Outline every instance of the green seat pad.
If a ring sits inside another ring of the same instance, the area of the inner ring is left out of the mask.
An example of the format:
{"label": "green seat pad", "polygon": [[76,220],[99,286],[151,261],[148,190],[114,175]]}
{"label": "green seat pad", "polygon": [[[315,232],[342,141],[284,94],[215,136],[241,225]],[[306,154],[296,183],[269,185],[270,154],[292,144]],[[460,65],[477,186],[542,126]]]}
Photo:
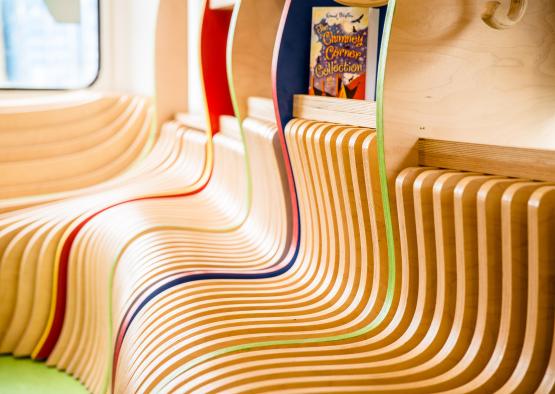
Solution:
{"label": "green seat pad", "polygon": [[0,356],[0,394],[26,394],[30,393],[37,394],[75,394],[87,393],[85,387],[69,375],[55,369],[47,366],[43,363],[33,361],[29,359],[18,359],[7,356]]}

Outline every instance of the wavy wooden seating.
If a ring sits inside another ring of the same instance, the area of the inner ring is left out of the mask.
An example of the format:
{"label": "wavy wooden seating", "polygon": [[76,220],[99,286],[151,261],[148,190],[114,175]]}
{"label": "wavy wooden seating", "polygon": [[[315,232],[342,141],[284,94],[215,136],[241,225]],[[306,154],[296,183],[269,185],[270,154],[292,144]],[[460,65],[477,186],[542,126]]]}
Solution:
{"label": "wavy wooden seating", "polygon": [[[172,207],[173,212],[184,210],[183,215],[190,211],[188,221],[186,216],[176,216],[173,226],[166,217],[163,221],[151,214],[154,225],[151,231],[143,233],[138,229],[130,244],[120,252],[114,282],[114,298],[115,302],[113,331],[115,336],[120,321],[126,322],[145,297],[174,280],[197,273],[235,272],[239,273],[259,270],[263,275],[263,268],[269,268],[277,263],[287,252],[290,240],[289,227],[287,223],[287,207],[281,178],[268,175],[281,172],[279,158],[276,154],[281,148],[275,144],[275,126],[253,119],[245,121],[245,127],[251,127],[252,131],[247,131],[247,139],[250,147],[256,147],[252,152],[253,173],[259,181],[254,182],[253,199],[248,218],[241,218],[245,213],[245,195],[238,195],[239,217],[235,220],[229,201],[224,200],[219,203],[219,212],[227,213],[230,223],[226,228],[219,222],[212,230],[205,220],[210,220],[210,210],[200,205],[203,200],[218,206],[218,202],[212,196],[227,193],[224,187],[241,188],[241,184],[236,178],[241,172],[231,171],[234,176],[226,178],[224,168],[233,169],[229,156],[233,151],[220,155],[221,159],[218,170],[214,174],[215,179],[226,180],[224,185],[217,185],[200,193],[198,202],[190,199]],[[105,373],[111,353],[107,347],[107,352],[94,358],[105,368],[100,372]],[[64,345],[64,332],[57,346],[65,351],[66,355],[76,356],[70,346]],[[206,230],[195,229],[195,212],[199,212],[196,225]],[[137,272],[131,278],[126,274],[131,269]],[[98,328],[109,334],[105,323]],[[275,199],[270,205],[267,195],[273,195]],[[58,357],[58,347],[50,358]],[[151,208],[161,209],[160,203]],[[189,230],[182,223],[190,223]],[[133,337],[133,333],[126,333],[126,337]],[[98,325],[101,320],[91,322]],[[112,249],[113,254],[119,249]],[[104,289],[108,284],[104,281]]]}
{"label": "wavy wooden seating", "polygon": [[[367,207],[369,200],[365,190],[360,197],[350,189],[366,176],[371,177],[362,165],[365,152],[371,154],[372,137],[368,130],[343,127],[299,120],[289,125],[288,144],[296,150],[290,152],[296,173],[302,181],[296,178],[301,207],[301,223],[306,218],[307,229],[301,233],[299,259],[290,271],[274,279],[252,281],[194,282],[176,286],[166,296],[154,298],[136,318],[127,335],[118,361],[115,392],[159,390],[170,376],[185,377],[183,368],[195,357],[228,344],[237,345],[249,339],[248,331],[257,329],[257,324],[268,328],[258,335],[258,340],[280,338],[280,334],[272,334],[276,328],[283,327],[282,339],[314,328],[313,323],[330,308],[344,317],[345,327],[336,327],[335,331],[341,332],[349,329],[349,317],[367,309],[370,315],[377,315],[385,297],[385,289],[378,286],[368,286],[368,278],[374,271],[385,280],[387,274],[378,266],[357,272],[359,258],[370,259],[377,258],[380,254],[378,245],[371,242],[370,222],[378,227],[370,212],[357,218],[355,207]],[[360,244],[348,247],[349,231],[361,237]],[[343,296],[354,301],[352,308],[346,308],[341,301],[342,291],[351,294]],[[322,324],[322,331],[313,335],[334,331],[333,322]],[[344,245],[348,261],[335,260],[341,254],[339,245]],[[335,194],[332,201],[320,198],[328,193]],[[306,318],[302,317],[299,309],[304,307],[308,309]],[[335,186],[334,179],[346,179],[344,184]],[[331,250],[318,251],[321,244],[330,246]],[[361,305],[365,295],[376,301],[375,305],[367,300]],[[328,168],[336,171],[337,178],[326,173]],[[214,294],[215,305],[204,294]],[[264,303],[258,292],[268,295]],[[204,311],[203,304],[214,305]],[[364,324],[354,319],[353,326]],[[267,313],[276,308],[276,316]],[[269,318],[275,323],[263,323]],[[215,330],[204,326],[204,321]],[[287,326],[297,320],[293,327]],[[319,143],[328,140],[328,144]]]}
{"label": "wavy wooden seating", "polygon": [[[174,199],[154,182],[151,186],[146,182],[145,190],[155,190],[163,196],[164,201],[152,196],[139,202],[113,207],[120,203],[110,204],[102,202],[82,213],[70,228],[70,237],[64,241],[61,253],[51,257],[54,263],[60,262],[60,266],[53,265],[55,282],[49,285],[65,288],[66,274],[69,287],[61,293],[54,291],[55,298],[51,302],[50,309],[64,308],[64,326],[59,339],[50,334],[58,330],[56,316],[52,324],[52,311],[48,317],[48,302],[42,303],[39,315],[44,319],[48,318],[48,324],[30,324],[19,317],[11,327],[27,327],[27,331],[32,331],[31,338],[25,338],[25,345],[19,347],[18,354],[23,355],[31,349],[35,349],[33,354],[42,357],[45,341],[49,347],[51,338],[56,338],[57,344],[48,362],[66,370],[78,377],[97,392],[106,384],[105,378],[111,352],[110,347],[110,327],[106,323],[105,317],[111,306],[109,301],[104,308],[96,300],[99,294],[105,294],[106,289],[110,288],[112,268],[111,264],[103,264],[104,261],[112,261],[108,254],[118,253],[118,249],[113,248],[115,239],[120,236],[124,244],[133,240],[133,235],[125,241],[125,230],[134,229],[140,242],[143,232],[158,230],[162,228],[178,230],[183,229],[198,233],[200,241],[209,233],[214,233],[212,238],[218,240],[220,235],[237,229],[237,233],[228,238],[234,242],[245,241],[245,232],[259,231],[265,229],[266,233],[256,234],[267,240],[264,248],[253,239],[245,248],[255,250],[261,256],[265,253],[269,254],[267,258],[274,257],[271,252],[280,254],[279,250],[290,242],[289,229],[284,221],[287,216],[282,210],[287,210],[287,203],[279,203],[279,196],[283,194],[282,176],[274,178],[273,182],[264,182],[255,189],[262,189],[256,202],[250,208],[251,190],[247,189],[243,156],[237,127],[229,128],[224,126],[222,133],[214,138],[214,147],[217,158],[211,181],[198,196],[192,196],[185,201],[180,194],[175,194]],[[276,154],[279,146],[274,140],[276,126],[252,119],[245,122],[256,130],[252,143],[257,148],[262,144],[263,150],[269,157],[263,157],[260,153],[254,154],[261,171],[261,179],[268,179],[281,171]],[[145,267],[154,270],[147,278],[151,282],[137,284],[138,289],[132,289],[132,281],[128,290],[133,290],[131,296],[153,286],[154,279],[161,280],[156,275],[169,270],[168,266],[162,265],[158,267]],[[208,97],[210,114],[210,128],[214,130],[214,114],[225,112],[225,101]],[[100,330],[106,340],[107,348],[99,348],[98,343],[93,341],[94,336],[89,337],[89,343],[83,343],[83,334],[96,332]],[[221,29],[220,16],[210,12],[209,21],[205,23],[207,31],[214,35],[214,29]],[[54,231],[48,230],[48,237],[55,238],[52,233],[58,233],[56,240],[48,239],[50,247],[55,253],[54,243],[62,235],[61,230],[68,234],[66,228],[59,226]],[[4,347],[8,348],[21,339],[17,337],[17,329],[12,329]],[[95,279],[97,288],[86,286],[82,276],[83,273]],[[188,168],[164,168],[163,175],[168,177]],[[270,206],[266,200],[260,199],[266,194],[274,196],[274,202],[281,208],[277,210],[275,205]],[[65,264],[64,255],[69,240],[72,253]],[[239,271],[237,265],[229,264],[215,264],[222,269],[233,268]],[[211,79],[212,93],[221,88]],[[105,210],[104,206],[112,207],[104,215],[96,213]],[[88,255],[81,252],[83,248],[92,253],[92,261]],[[246,209],[254,213],[245,221]],[[203,160],[197,160],[198,168],[204,168]],[[75,354],[89,354],[84,358],[75,358]],[[146,278],[142,275],[135,279],[143,283]],[[134,299],[121,299],[129,304],[133,304]],[[91,266],[91,262],[97,259],[101,264]],[[263,48],[271,54],[271,46],[267,45]],[[144,211],[137,216],[137,205]],[[272,26],[266,19],[265,25],[268,30]],[[262,40],[271,41],[272,37],[263,36]],[[255,85],[259,92],[265,90],[259,85]],[[97,278],[94,271],[97,267],[100,272]],[[248,257],[240,258],[240,253],[236,260],[241,261]],[[245,19],[245,11],[238,15]],[[266,69],[258,67],[258,74]],[[246,68],[238,62],[237,68]],[[247,96],[239,96],[241,100],[246,100]],[[37,348],[37,335],[41,337]],[[241,8],[249,12],[249,6]],[[252,268],[246,263],[244,269]],[[16,315],[24,313],[17,309]],[[228,123],[235,119],[224,119]],[[194,170],[186,174],[197,174]],[[72,211],[67,218],[76,214]],[[110,240],[107,236],[117,235]],[[55,274],[58,268],[62,274]],[[268,220],[273,226],[267,227]],[[93,250],[98,250],[98,255],[94,254]],[[81,288],[85,293],[81,298]],[[178,209],[181,215],[174,214]],[[245,25],[245,21],[240,21],[241,25]],[[57,285],[55,279],[60,276]],[[279,216],[280,220],[271,219]],[[127,192],[126,185],[122,189]],[[247,257],[250,252],[244,252]],[[269,8],[265,5],[261,8]],[[249,38],[245,36],[241,40]],[[272,170],[268,170],[268,164]]]}
{"label": "wavy wooden seating", "polygon": [[0,334],[1,341],[0,348],[2,352],[13,352],[17,355],[29,355],[40,339],[48,318],[51,300],[52,278],[57,266],[56,254],[59,240],[74,224],[75,219],[134,196],[147,194],[152,189],[161,192],[165,190],[173,190],[181,184],[183,188],[196,181],[202,173],[206,138],[201,132],[186,130],[175,123],[166,126],[162,132],[160,139],[148,157],[128,172],[110,182],[100,184],[89,190],[90,195],[75,198],[23,210],[0,215],[1,230],[0,237],[2,256],[0,267],[0,277],[3,299],[7,301],[1,305]]}
{"label": "wavy wooden seating", "polygon": [[[555,388],[548,368],[552,368],[553,307],[547,301],[549,292],[545,286],[553,282],[553,254],[547,251],[551,246],[543,232],[554,226],[551,196],[554,188],[543,183],[443,170],[412,168],[401,173],[397,185],[397,196],[403,223],[415,223],[403,234],[404,258],[411,258],[405,246],[416,243],[418,254],[418,280],[410,283],[417,288],[403,295],[416,301],[409,326],[397,323],[396,329],[383,336],[389,330],[376,327],[372,335],[363,335],[342,341],[320,341],[316,344],[299,340],[296,347],[286,341],[239,347],[233,353],[217,352],[195,360],[156,388],[161,391],[202,392],[372,392],[424,393],[449,391],[458,392],[535,392],[551,392]],[[243,333],[254,343],[265,331],[261,325]],[[207,325],[201,330],[204,341],[208,338]],[[232,330],[228,328],[222,335],[228,340]],[[538,222],[542,210],[546,215]]]}
{"label": "wavy wooden seating", "polygon": [[51,107],[45,106],[23,106],[4,110],[0,115],[2,126],[0,132],[1,150],[0,171],[3,175],[0,181],[0,198],[13,200],[7,202],[3,200],[3,205],[14,204],[18,207],[18,197],[59,192],[86,187],[106,180],[122,172],[141,156],[145,149],[151,131],[152,113],[148,100],[141,98],[100,96],[84,102],[55,104]]}
{"label": "wavy wooden seating", "polygon": [[[472,0],[462,8],[456,1],[390,1],[391,38],[383,100],[378,106],[378,130],[292,118],[292,94],[304,89],[306,78],[284,62],[306,63],[287,56],[307,43],[290,41],[302,26],[291,27],[291,14],[306,15],[312,5],[333,5],[333,1],[286,1],[275,61],[274,80],[277,125],[267,100],[248,98],[256,94],[268,96],[269,83],[261,83],[268,68],[280,1],[240,0],[213,4],[204,33],[221,34],[217,26],[234,12],[228,50],[229,79],[236,118],[230,115],[230,102],[216,94],[224,75],[209,82],[207,127],[221,132],[212,140],[175,122],[167,123],[152,154],[118,179],[120,189],[109,181],[85,190],[93,195],[0,215],[0,295],[6,302],[0,305],[0,351],[29,355],[49,333],[48,363],[77,376],[92,392],[247,392],[251,393],[382,392],[405,393],[454,392],[555,392],[555,314],[553,305],[555,205],[552,141],[547,139],[552,124],[553,74],[545,71],[552,62],[544,55],[554,42],[551,2],[512,2],[507,21],[491,3],[484,14],[482,1]],[[46,142],[30,151],[14,147],[6,155],[14,162],[47,155],[47,147],[56,145],[58,155],[72,156],[79,144],[59,139]],[[65,252],[67,282],[51,283],[61,249],[56,246],[77,223],[82,223]],[[196,194],[170,194],[179,185],[195,184],[211,166],[213,142],[214,166],[209,183]],[[126,102],[112,101],[110,113],[97,102],[89,117],[107,123]],[[81,146],[91,146],[109,134],[103,129],[80,139]],[[264,33],[252,41],[252,20],[262,20]],[[63,311],[63,318],[48,328],[53,306]],[[382,5],[385,1],[341,0],[348,5]],[[49,296],[52,286],[63,287],[62,302]],[[502,118],[499,110],[509,105],[516,110]],[[503,135],[512,143],[490,146]],[[210,60],[223,65],[223,51]],[[468,75],[485,77],[473,85]],[[296,184],[291,183],[289,157]],[[49,122],[66,115],[60,110]],[[487,25],[510,32],[493,32]]]}
{"label": "wavy wooden seating", "polygon": [[[536,201],[529,196],[547,184],[451,170],[431,170],[415,168],[401,174],[398,187],[399,229],[403,259],[418,261],[418,280],[410,278],[415,269],[406,263],[401,264],[407,271],[397,271],[395,275],[410,276],[403,281],[401,309],[388,312],[396,316],[383,325],[379,322],[366,332],[353,330],[346,337],[321,336],[311,337],[311,331],[294,339],[285,339],[303,318],[297,314],[288,325],[267,324],[250,316],[253,310],[267,306],[261,299],[263,292],[254,290],[250,298],[233,302],[234,294],[222,284],[210,288],[213,299],[224,305],[241,305],[247,311],[227,314],[209,309],[200,299],[193,304],[201,292],[206,298],[206,284],[199,283],[174,295],[176,301],[189,296],[188,304],[180,306],[181,317],[168,317],[168,326],[155,327],[146,321],[165,309],[164,300],[153,300],[161,306],[148,305],[141,328],[136,331],[150,330],[143,349],[136,350],[135,343],[129,344],[128,357],[136,363],[123,377],[128,383],[120,389],[153,389],[158,391],[249,392],[369,392],[487,391],[553,391],[550,360],[553,332],[553,309],[536,290],[552,282],[553,275],[547,265],[539,263],[533,246],[540,238],[535,234],[536,222],[519,213],[534,212]],[[157,340],[162,334],[188,341],[180,353],[165,354]],[[401,155],[388,147],[396,166],[415,158]],[[522,268],[513,259],[525,264],[534,275],[528,275],[524,290],[521,281]],[[276,309],[297,300],[289,292],[283,303],[274,302]],[[270,313],[264,308],[265,318],[286,319],[279,315],[283,309]],[[512,228],[510,239],[500,238],[501,229]],[[414,18],[407,1],[403,16]],[[501,272],[505,280],[500,284],[495,280]],[[246,287],[254,283],[241,283],[242,296]],[[239,331],[237,324],[245,324],[248,330]],[[392,171],[396,176],[402,167],[398,166]],[[546,214],[543,220],[549,223],[550,214]],[[497,306],[499,299],[507,308]],[[540,254],[546,259],[549,254],[544,251]],[[320,317],[331,319],[332,313]],[[376,337],[367,333],[375,329]],[[270,335],[282,335],[281,340]]]}
{"label": "wavy wooden seating", "polygon": [[[51,352],[60,334],[63,322],[66,305],[68,259],[73,243],[84,226],[98,215],[111,208],[137,200],[153,200],[172,197],[182,197],[194,194],[206,186],[212,167],[212,140],[207,138],[206,145],[202,151],[204,157],[194,163],[192,174],[186,175],[172,187],[163,184],[164,178],[160,178],[161,184],[144,182],[147,188],[133,192],[105,205],[100,204],[82,214],[64,228],[56,228],[62,232],[53,242],[59,243],[59,247],[53,246],[53,282],[50,286],[53,293],[47,319],[47,324],[36,330],[43,330],[31,356],[41,359],[46,358]],[[226,93],[222,86],[226,86],[225,65],[217,61],[222,55],[209,54],[203,46],[201,54],[204,71],[213,73],[213,81],[224,82],[221,86],[206,84],[205,89],[210,120],[205,133],[209,136],[218,129],[213,122],[216,115],[223,114],[231,107],[231,99],[220,94],[217,97],[216,93]],[[162,57],[167,56],[169,51],[176,49],[183,49],[182,45],[167,44],[168,37],[182,26],[182,20],[186,13],[186,8],[178,2],[167,1],[162,4],[159,16],[164,23],[159,24],[157,51]],[[225,15],[223,19],[208,10],[207,5],[203,18],[203,37],[209,37],[216,47],[225,48],[226,37],[229,20]],[[161,117],[165,118],[170,110],[183,104],[183,94],[177,93],[160,100],[157,107]],[[157,87],[159,92],[168,91],[168,78],[162,77]],[[172,70],[173,64],[159,65],[158,72]],[[187,57],[181,52],[172,53],[182,60]],[[174,175],[187,168],[176,166]],[[198,168],[202,172],[197,176],[194,168]],[[181,180],[192,180],[184,185]],[[171,171],[167,172],[171,179]]]}
{"label": "wavy wooden seating", "polygon": [[[242,151],[240,143],[218,134],[214,139],[214,145],[216,157],[213,179],[203,191],[186,199],[180,198],[137,202],[111,209],[107,214],[95,218],[80,234],[73,246],[75,253],[69,261],[71,269],[68,279],[68,302],[61,335],[47,362],[76,375],[97,392],[104,384],[111,354],[110,345],[110,326],[105,319],[109,314],[109,298],[105,295],[110,283],[115,261],[119,261],[118,248],[108,248],[115,242],[124,245],[133,241],[137,242],[150,233],[173,228],[177,231],[180,227],[199,228],[218,233],[241,222],[245,207],[244,200],[245,186]],[[155,280],[157,271],[169,268],[149,266],[153,271],[149,275],[128,277],[129,271],[125,271],[125,280]],[[81,285],[83,278],[81,272],[87,272],[87,278],[95,278],[94,282],[86,281],[86,286]],[[140,261],[134,260],[131,269],[141,271]],[[80,336],[81,332],[96,332],[96,336]],[[121,226],[113,223],[115,217],[120,219]],[[213,198],[225,193],[226,198]],[[134,292],[131,286],[127,291]],[[82,253],[88,248],[87,255]]]}

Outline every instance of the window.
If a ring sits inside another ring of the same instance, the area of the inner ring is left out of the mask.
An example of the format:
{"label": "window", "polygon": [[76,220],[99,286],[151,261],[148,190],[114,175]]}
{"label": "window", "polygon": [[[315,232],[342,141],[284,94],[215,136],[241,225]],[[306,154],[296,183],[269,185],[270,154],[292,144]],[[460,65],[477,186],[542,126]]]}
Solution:
{"label": "window", "polygon": [[0,0],[0,89],[71,89],[87,87],[95,81],[99,71],[100,58],[99,53],[99,0]]}

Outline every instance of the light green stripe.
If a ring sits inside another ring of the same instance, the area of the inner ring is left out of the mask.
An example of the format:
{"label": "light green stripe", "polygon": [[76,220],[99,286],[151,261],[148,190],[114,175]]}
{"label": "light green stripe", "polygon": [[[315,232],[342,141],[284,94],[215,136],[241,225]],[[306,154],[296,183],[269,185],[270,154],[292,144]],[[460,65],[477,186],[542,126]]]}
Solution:
{"label": "light green stripe", "polygon": [[389,0],[381,47],[380,58],[378,69],[377,96],[377,127],[379,167],[388,249],[388,284],[385,302],[378,316],[367,326],[348,334],[327,337],[256,342],[248,344],[244,344],[223,348],[193,359],[176,370],[161,381],[156,391],[161,391],[175,379],[197,365],[208,360],[231,353],[259,348],[264,348],[278,346],[343,341],[364,335],[376,328],[385,318],[392,305],[395,288],[395,254],[393,226],[391,215],[385,162],[384,143],[383,100],[384,81],[391,27],[395,10],[395,0]]}
{"label": "light green stripe", "polygon": [[227,75],[231,99],[235,115],[239,124],[242,141],[244,148],[245,168],[247,180],[247,211],[252,207],[252,196],[253,190],[251,173],[250,158],[245,134],[242,121],[245,119],[245,114],[241,114],[239,110],[238,100],[233,78],[233,44],[235,36],[236,25],[242,4],[241,0],[236,0],[234,7],[229,29],[226,56],[226,63]]}
{"label": "light green stripe", "polygon": [[383,34],[380,52],[380,61],[378,67],[377,90],[377,142],[379,173],[380,177],[382,201],[386,233],[390,276],[388,286],[388,297],[392,298],[395,278],[396,273],[395,268],[396,259],[395,252],[395,244],[393,223],[389,195],[386,165],[384,136],[385,132],[384,121],[384,87],[385,77],[391,32],[396,6],[396,0],[389,0]]}
{"label": "light green stripe", "polygon": [[[242,123],[243,115],[240,114],[236,92],[233,81],[232,56],[232,47],[234,38],[235,28],[239,11],[241,6],[241,0],[237,0],[234,8],[229,30],[226,55],[226,69],[230,93],[233,107],[240,129],[242,141],[244,148],[245,168],[247,180],[247,212],[240,224],[216,230],[210,230],[186,226],[180,227],[171,227],[172,230],[197,231],[205,231],[217,233],[233,231],[244,222],[252,205],[252,191],[253,191],[249,153],[247,147],[246,138]],[[109,339],[109,355],[108,366],[104,381],[102,392],[107,393],[111,382],[111,374],[113,366],[113,344],[114,344],[112,299],[113,299],[113,286],[115,273],[118,263],[126,248],[132,241],[131,241],[120,250],[112,266],[109,281],[108,295],[109,305],[109,327],[108,331]],[[147,233],[145,231],[132,239],[135,239]]]}

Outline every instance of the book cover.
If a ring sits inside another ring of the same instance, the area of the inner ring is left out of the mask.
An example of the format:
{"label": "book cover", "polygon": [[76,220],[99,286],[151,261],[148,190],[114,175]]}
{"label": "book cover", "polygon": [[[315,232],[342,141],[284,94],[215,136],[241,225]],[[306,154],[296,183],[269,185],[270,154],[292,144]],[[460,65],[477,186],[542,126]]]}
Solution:
{"label": "book cover", "polygon": [[375,78],[377,62],[377,47],[379,23],[379,11],[374,9],[351,7],[314,7],[313,11],[311,43],[309,94],[354,99],[367,99],[374,100],[375,92]]}

